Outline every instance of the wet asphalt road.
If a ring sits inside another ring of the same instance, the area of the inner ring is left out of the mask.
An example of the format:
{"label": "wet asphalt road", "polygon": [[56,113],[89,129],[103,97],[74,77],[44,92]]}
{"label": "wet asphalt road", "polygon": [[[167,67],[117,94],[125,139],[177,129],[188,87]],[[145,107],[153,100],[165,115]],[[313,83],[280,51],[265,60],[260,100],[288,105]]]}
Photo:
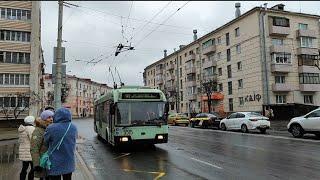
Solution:
{"label": "wet asphalt road", "polygon": [[290,134],[283,132],[287,137],[283,137],[270,135],[246,134],[234,132],[225,132],[208,129],[197,129],[186,127],[176,127],[170,126],[169,131],[169,142],[166,144],[159,144],[153,147],[134,147],[126,150],[118,151],[114,150],[104,142],[97,139],[93,129],[93,119],[86,119],[84,120],[73,120],[78,128],[79,134],[82,138],[77,147],[78,151],[84,160],[90,170],[97,179],[175,179],[255,179],[320,179],[320,140],[300,139],[295,139],[291,138]]}

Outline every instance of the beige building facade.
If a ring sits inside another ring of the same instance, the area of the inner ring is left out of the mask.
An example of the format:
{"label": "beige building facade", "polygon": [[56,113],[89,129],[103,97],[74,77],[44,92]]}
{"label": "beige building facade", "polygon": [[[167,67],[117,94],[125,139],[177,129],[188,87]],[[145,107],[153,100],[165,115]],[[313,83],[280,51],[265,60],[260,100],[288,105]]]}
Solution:
{"label": "beige building facade", "polygon": [[[66,97],[63,104],[64,107],[70,108],[72,115],[76,118],[93,116],[94,112],[94,101],[102,95],[112,90],[113,89],[105,84],[98,83],[91,80],[92,79],[80,78],[75,76],[67,75],[66,82],[66,87],[65,94],[66,92]],[[45,94],[44,98],[47,106],[54,106],[54,84],[52,84],[52,74],[46,74],[44,83],[45,87]]]}
{"label": "beige building facade", "polygon": [[0,1],[0,104],[1,112],[0,118],[5,119],[6,117],[10,119],[14,117],[15,110],[21,111],[18,118],[22,118],[27,115],[38,115],[43,104],[41,99],[43,91],[43,81],[42,76],[44,72],[44,63],[41,46],[41,18],[40,1]]}
{"label": "beige building facade", "polygon": [[257,7],[252,9],[213,31],[199,38],[195,37],[193,42],[185,46],[180,46],[179,50],[169,55],[165,54],[163,58],[146,67],[144,73],[144,85],[160,89],[167,94],[172,105],[170,110],[186,113],[208,112],[207,99],[203,86],[208,81],[213,83],[212,106],[211,111],[219,112],[223,116],[231,112],[240,111],[255,111],[264,113],[265,109],[272,108],[276,118],[287,119],[289,114],[293,116],[303,113],[320,105],[320,86],[319,75],[320,71],[319,67],[320,27],[319,22],[320,16],[314,15],[284,11],[284,5],[280,4],[270,8]]}

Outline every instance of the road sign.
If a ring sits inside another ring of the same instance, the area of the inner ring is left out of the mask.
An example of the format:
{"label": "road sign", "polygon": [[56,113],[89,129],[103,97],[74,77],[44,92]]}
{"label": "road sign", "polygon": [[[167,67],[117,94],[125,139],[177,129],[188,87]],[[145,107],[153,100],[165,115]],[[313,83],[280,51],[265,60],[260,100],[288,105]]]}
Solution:
{"label": "road sign", "polygon": [[[61,68],[62,78],[62,84],[66,84],[66,65],[64,64],[63,63]],[[53,64],[52,67],[52,83],[55,84],[56,82],[56,76],[55,78],[56,74],[56,64]]]}
{"label": "road sign", "polygon": [[[65,47],[62,47],[62,63],[66,63],[65,58]],[[54,47],[53,62],[56,63],[57,51],[57,47]]]}

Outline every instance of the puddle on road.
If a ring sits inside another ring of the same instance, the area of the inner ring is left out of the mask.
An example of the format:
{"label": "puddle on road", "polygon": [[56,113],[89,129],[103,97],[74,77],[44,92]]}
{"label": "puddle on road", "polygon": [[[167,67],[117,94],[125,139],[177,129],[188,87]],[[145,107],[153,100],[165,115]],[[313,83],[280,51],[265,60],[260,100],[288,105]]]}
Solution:
{"label": "puddle on road", "polygon": [[15,142],[14,144],[2,145],[0,145],[0,180],[17,179],[19,178],[19,171],[16,170],[19,169],[20,169],[20,161],[17,159],[18,155],[18,146]]}

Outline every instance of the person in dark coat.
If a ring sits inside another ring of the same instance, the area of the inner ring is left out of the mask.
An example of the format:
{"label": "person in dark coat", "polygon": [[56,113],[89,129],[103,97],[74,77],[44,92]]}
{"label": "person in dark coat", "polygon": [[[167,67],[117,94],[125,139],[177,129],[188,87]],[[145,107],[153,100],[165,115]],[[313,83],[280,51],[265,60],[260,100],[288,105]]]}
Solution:
{"label": "person in dark coat", "polygon": [[[47,170],[48,176],[49,174],[49,179],[61,179],[61,175],[64,180],[68,180],[71,179],[72,173],[75,169],[75,150],[77,134],[77,130],[76,126],[71,123],[71,112],[66,108],[60,108],[55,111],[53,122],[53,124],[49,125],[46,130],[44,136],[44,141],[48,148],[49,152],[53,151],[49,157],[51,162],[51,168]],[[53,150],[63,137],[66,131],[67,132],[60,146],[54,150]],[[70,128],[68,129],[69,124],[70,124]]]}

